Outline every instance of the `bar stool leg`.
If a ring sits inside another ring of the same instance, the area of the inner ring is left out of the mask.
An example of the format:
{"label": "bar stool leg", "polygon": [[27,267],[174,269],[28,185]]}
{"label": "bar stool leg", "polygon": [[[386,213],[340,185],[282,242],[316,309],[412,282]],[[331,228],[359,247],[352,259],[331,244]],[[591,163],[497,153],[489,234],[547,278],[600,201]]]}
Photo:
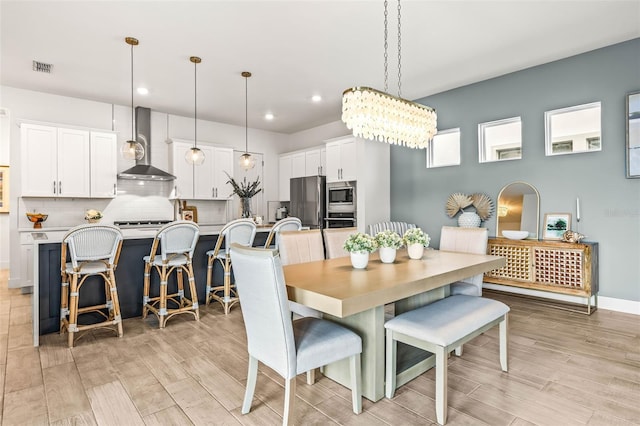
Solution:
{"label": "bar stool leg", "polygon": [[142,319],[146,318],[149,309],[148,305],[150,302],[150,296],[149,298],[150,290],[150,284],[151,262],[145,262],[144,278],[143,291],[143,302]]}
{"label": "bar stool leg", "polygon": [[68,335],[68,347],[73,348],[74,337],[77,330],[78,304],[78,273],[73,273],[71,277],[70,283],[69,300],[69,316],[67,329]]}
{"label": "bar stool leg", "polygon": [[178,292],[177,292],[179,299],[179,306],[180,308],[184,307],[185,304],[184,299],[184,292],[183,275],[183,271],[182,267],[178,267],[177,270],[177,282]]}
{"label": "bar stool leg", "polygon": [[167,265],[163,263],[161,270],[159,270],[160,276],[160,288],[159,309],[158,313],[159,321],[159,327],[164,329],[166,320],[167,312],[167,294],[168,276]]}
{"label": "bar stool leg", "polygon": [[225,315],[229,314],[230,308],[230,304],[231,282],[231,262],[228,254],[225,259],[224,268],[224,297],[223,302]]}
{"label": "bar stool leg", "polygon": [[194,311],[195,315],[196,321],[200,321],[199,314],[199,310],[198,297],[195,284],[195,280],[192,263],[190,261],[187,266],[188,270],[188,278],[192,307]]}
{"label": "bar stool leg", "polygon": [[211,256],[208,256],[207,272],[206,293],[206,297],[205,302],[208,306],[210,302],[212,297],[211,298],[212,281],[213,267],[215,259],[215,257]]}
{"label": "bar stool leg", "polygon": [[115,278],[115,274],[112,268],[110,268],[108,277],[111,296],[112,305],[113,319],[114,323],[117,324],[118,333],[118,337],[123,337],[123,328],[121,314],[120,309],[119,300]]}
{"label": "bar stool leg", "polygon": [[68,328],[69,302],[69,275],[62,271],[61,280],[61,295],[60,318],[60,334],[64,333],[64,330]]}

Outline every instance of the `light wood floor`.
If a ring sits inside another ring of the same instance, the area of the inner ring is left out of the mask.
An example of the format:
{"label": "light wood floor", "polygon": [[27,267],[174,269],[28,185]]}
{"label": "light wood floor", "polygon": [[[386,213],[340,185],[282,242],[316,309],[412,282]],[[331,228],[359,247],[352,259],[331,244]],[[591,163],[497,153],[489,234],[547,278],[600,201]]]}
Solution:
{"label": "light wood floor", "polygon": [[[273,371],[261,366],[252,413],[240,415],[247,364],[245,336],[240,309],[236,308],[226,318],[218,305],[203,308],[201,323],[196,323],[190,315],[170,320],[166,329],[158,330],[154,319],[129,319],[124,322],[124,336],[121,340],[104,331],[93,331],[81,338],[73,349],[66,348],[66,338],[56,334],[43,336],[41,348],[32,348],[30,296],[7,288],[7,270],[0,272],[0,381],[3,391],[0,397],[2,425],[42,424],[163,425],[215,424],[280,425],[284,398],[283,381]],[[504,374],[499,367],[496,328],[465,345],[463,358],[451,357],[449,364],[449,425],[574,425],[621,425],[640,424],[640,317],[601,310],[590,316],[553,309],[522,298],[491,293],[511,306],[510,337],[510,372]],[[350,391],[325,378],[308,387],[303,376],[298,377],[296,424],[422,425],[435,423],[434,396],[434,375],[432,370],[400,388],[393,400],[384,399],[376,403],[364,400],[363,414],[357,416],[351,413]]]}

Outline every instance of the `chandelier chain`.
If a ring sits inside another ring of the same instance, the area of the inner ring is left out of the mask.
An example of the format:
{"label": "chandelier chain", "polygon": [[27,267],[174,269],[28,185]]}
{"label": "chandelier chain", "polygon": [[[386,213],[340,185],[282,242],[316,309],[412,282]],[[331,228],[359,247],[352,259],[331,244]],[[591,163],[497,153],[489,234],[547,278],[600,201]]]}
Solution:
{"label": "chandelier chain", "polygon": [[400,0],[398,0],[398,4],[397,8],[398,10],[397,14],[398,30],[398,97],[401,97],[401,4]]}
{"label": "chandelier chain", "polygon": [[388,90],[388,28],[388,1],[386,0],[384,2],[384,91],[387,92]]}
{"label": "chandelier chain", "polygon": [[134,124],[134,93],[133,95],[134,89],[133,75],[134,71],[134,55],[133,53],[134,45],[132,42],[131,47],[131,102],[131,128],[132,128],[131,132],[132,136],[131,137],[131,141],[136,141],[135,137]]}
{"label": "chandelier chain", "polygon": [[245,154],[249,153],[248,152],[248,76],[245,76]]}
{"label": "chandelier chain", "polygon": [[197,61],[194,60],[194,115],[194,147],[197,147]]}

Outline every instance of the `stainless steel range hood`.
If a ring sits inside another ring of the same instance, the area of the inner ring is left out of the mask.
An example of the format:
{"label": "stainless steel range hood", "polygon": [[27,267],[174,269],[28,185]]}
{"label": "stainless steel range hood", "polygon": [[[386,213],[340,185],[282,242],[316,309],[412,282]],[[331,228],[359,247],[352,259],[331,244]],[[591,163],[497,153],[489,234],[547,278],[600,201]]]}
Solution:
{"label": "stainless steel range hood", "polygon": [[136,165],[118,174],[118,179],[157,181],[170,181],[176,179],[174,176],[151,165],[150,111],[152,111],[148,108],[139,106],[135,108],[135,127],[136,139],[144,148],[145,153],[142,159],[136,161]]}

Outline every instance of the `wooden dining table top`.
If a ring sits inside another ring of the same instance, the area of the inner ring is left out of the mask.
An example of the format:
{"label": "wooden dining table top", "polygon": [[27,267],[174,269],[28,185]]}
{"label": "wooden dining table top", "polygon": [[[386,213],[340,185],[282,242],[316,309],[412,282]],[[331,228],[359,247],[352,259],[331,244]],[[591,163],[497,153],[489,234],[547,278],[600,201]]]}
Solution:
{"label": "wooden dining table top", "polygon": [[325,313],[342,318],[379,306],[435,289],[466,278],[505,266],[506,262],[505,257],[442,251],[427,249],[422,259],[414,260],[408,257],[406,250],[399,250],[394,263],[386,264],[380,261],[377,253],[371,253],[367,269],[353,269],[349,257],[336,258],[305,263],[287,265],[283,267],[289,299]]}

